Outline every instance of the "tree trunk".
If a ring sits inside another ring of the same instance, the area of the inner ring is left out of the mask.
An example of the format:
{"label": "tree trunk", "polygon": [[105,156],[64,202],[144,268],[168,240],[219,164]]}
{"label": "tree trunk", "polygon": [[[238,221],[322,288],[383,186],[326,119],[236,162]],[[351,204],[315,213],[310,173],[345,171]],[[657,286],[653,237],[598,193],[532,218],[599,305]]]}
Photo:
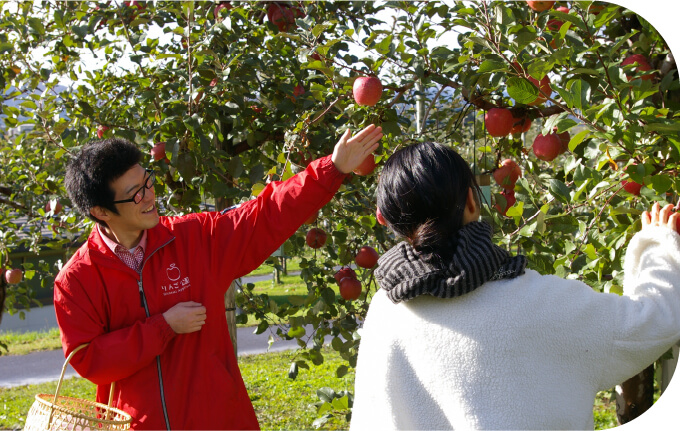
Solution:
{"label": "tree trunk", "polygon": [[236,283],[232,282],[224,297],[225,308],[226,318],[228,326],[228,329],[232,344],[235,355],[238,356],[237,343],[236,320],[236,316],[235,312],[236,308],[235,301]]}
{"label": "tree trunk", "polygon": [[641,415],[653,405],[654,387],[654,365],[652,364],[637,375],[616,386],[616,395],[617,417],[619,425],[627,423],[635,419]]}

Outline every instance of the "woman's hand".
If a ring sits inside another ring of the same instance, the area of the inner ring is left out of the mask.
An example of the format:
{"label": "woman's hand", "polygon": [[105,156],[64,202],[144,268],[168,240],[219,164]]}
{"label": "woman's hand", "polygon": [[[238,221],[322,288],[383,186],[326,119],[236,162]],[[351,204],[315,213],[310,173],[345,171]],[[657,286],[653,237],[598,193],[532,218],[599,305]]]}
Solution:
{"label": "woman's hand", "polygon": [[659,203],[655,202],[651,209],[651,213],[647,211],[643,212],[641,218],[643,230],[649,226],[662,226],[679,233],[677,222],[680,217],[680,213],[673,212],[674,205],[669,204],[661,208]]}
{"label": "woman's hand", "polygon": [[332,155],[332,160],[336,167],[339,171],[346,174],[351,172],[359,166],[378,146],[378,141],[383,137],[382,128],[374,125],[370,125],[352,137],[350,129],[346,131],[336,145]]}

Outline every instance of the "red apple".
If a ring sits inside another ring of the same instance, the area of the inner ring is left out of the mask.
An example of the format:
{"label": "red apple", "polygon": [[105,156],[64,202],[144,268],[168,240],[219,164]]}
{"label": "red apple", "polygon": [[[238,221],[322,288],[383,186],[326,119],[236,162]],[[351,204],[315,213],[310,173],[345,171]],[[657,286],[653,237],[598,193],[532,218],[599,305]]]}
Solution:
{"label": "red apple", "polygon": [[233,8],[233,7],[230,3],[230,1],[223,1],[218,4],[214,9],[214,18],[217,20],[221,20],[220,15],[220,11],[223,9],[229,10]]}
{"label": "red apple", "polygon": [[387,226],[387,224],[379,208],[376,208],[376,217],[377,221],[380,225]]}
{"label": "red apple", "polygon": [[[640,195],[640,192],[644,184],[640,184],[631,180],[623,180],[622,183],[624,189],[628,192],[634,195]],[[638,163],[633,163],[624,169],[624,172],[626,172],[630,169],[633,169]]]}
{"label": "red apple", "polygon": [[505,206],[502,207],[500,202],[496,202],[495,207],[503,216],[507,216],[507,210],[511,207],[516,203],[516,199],[514,190],[510,190],[504,189],[500,194],[505,198],[506,202]]}
{"label": "red apple", "polygon": [[529,77],[529,81],[533,83],[539,90],[539,94],[536,99],[532,102],[527,104],[532,106],[539,105],[545,102],[548,98],[544,95],[549,95],[552,93],[552,89],[550,85],[550,81],[547,75],[542,78],[540,82],[533,77]]}
{"label": "red apple", "polygon": [[346,300],[354,300],[358,299],[361,293],[362,289],[361,283],[358,279],[349,277],[344,277],[340,282],[340,295]]}
{"label": "red apple", "polygon": [[260,113],[264,110],[262,108],[256,105],[251,105],[250,108],[256,113]]}
{"label": "red apple", "polygon": [[511,134],[516,134],[523,133],[529,130],[531,126],[532,122],[529,118],[527,118],[517,119],[516,117],[512,117],[516,119],[510,131]]}
{"label": "red apple", "polygon": [[553,161],[562,151],[562,143],[559,137],[556,134],[552,133],[545,136],[540,133],[535,139],[533,145],[533,151],[537,158],[546,161]]}
{"label": "red apple", "polygon": [[535,11],[540,12],[547,10],[553,7],[555,1],[537,1],[527,0],[527,3],[529,7]]}
{"label": "red apple", "polygon": [[520,167],[516,162],[510,159],[506,159],[501,162],[501,166],[493,171],[493,176],[496,183],[505,189],[514,189],[515,184],[522,174]]}
{"label": "red apple", "polygon": [[514,124],[515,120],[510,110],[503,108],[493,108],[485,113],[485,123],[486,129],[491,136],[500,137],[506,136],[511,130]]}
{"label": "red apple", "polygon": [[352,278],[357,279],[357,275],[355,271],[351,268],[348,266],[344,266],[346,267],[343,267],[334,274],[335,279],[338,284],[345,278]]}
{"label": "red apple", "polygon": [[[627,57],[621,64],[621,66],[625,66],[630,65],[637,64],[637,67],[635,69],[636,72],[642,72],[651,70],[652,68],[645,56],[638,54],[634,54]],[[653,79],[653,74],[641,75],[641,79],[645,80],[649,80]],[[634,77],[628,77],[629,82]]]}
{"label": "red apple", "polygon": [[594,3],[592,3],[588,8],[588,13],[595,15],[599,15],[599,13],[606,7],[603,5],[597,5]]}
{"label": "red apple", "polygon": [[360,267],[368,269],[372,268],[378,263],[379,255],[375,249],[369,246],[362,246],[359,251],[355,257],[355,263]]}
{"label": "red apple", "polygon": [[569,132],[567,131],[561,133],[557,133],[557,128],[553,128],[553,132],[557,135],[560,140],[562,145],[561,149],[561,153],[567,152],[569,148],[568,149],[569,143],[571,138]]}
{"label": "red apple", "polygon": [[282,32],[287,32],[296,28],[295,18],[299,17],[303,17],[306,15],[297,7],[292,7],[288,4],[276,2],[271,2],[267,10],[267,16],[270,22],[271,22]]}
{"label": "red apple", "polygon": [[298,84],[293,90],[293,99],[295,99],[301,95],[305,93],[305,88],[300,84]]}
{"label": "red apple", "polygon": [[16,284],[20,283],[23,277],[23,272],[19,269],[10,269],[5,272],[5,279],[8,284]]}
{"label": "red apple", "polygon": [[54,199],[52,199],[46,203],[44,209],[46,213],[49,213],[54,207],[53,215],[57,215],[61,210],[62,209],[62,205],[58,200]]}
{"label": "red apple", "polygon": [[[547,28],[553,31],[559,31],[559,30],[563,23],[564,22],[557,19],[552,19],[547,22]],[[561,6],[554,9],[557,11],[563,12],[565,13],[569,13],[569,8],[567,7]]]}
{"label": "red apple", "polygon": [[623,180],[622,183],[624,189],[628,192],[632,194],[637,196],[640,195],[641,190],[644,184],[640,184],[633,181],[629,181]]}
{"label": "red apple", "polygon": [[151,150],[151,155],[155,161],[160,161],[158,160],[166,159],[165,142],[157,142]]}
{"label": "red apple", "polygon": [[314,213],[303,223],[308,225],[313,223],[317,220],[319,213],[319,211],[318,211]]}
{"label": "red apple", "polygon": [[99,125],[96,132],[99,139],[102,139],[103,136],[106,131],[109,130],[109,127],[104,125]]}
{"label": "red apple", "polygon": [[363,176],[370,175],[374,170],[376,165],[375,158],[373,154],[369,154],[364,160],[353,172],[358,175]]}
{"label": "red apple", "polygon": [[377,104],[382,95],[383,87],[380,80],[375,77],[359,77],[355,79],[353,86],[353,96],[357,104],[363,106],[373,106]]}
{"label": "red apple", "polygon": [[308,231],[306,238],[306,242],[309,247],[316,249],[320,248],[326,243],[327,235],[325,231],[319,228],[313,228]]}

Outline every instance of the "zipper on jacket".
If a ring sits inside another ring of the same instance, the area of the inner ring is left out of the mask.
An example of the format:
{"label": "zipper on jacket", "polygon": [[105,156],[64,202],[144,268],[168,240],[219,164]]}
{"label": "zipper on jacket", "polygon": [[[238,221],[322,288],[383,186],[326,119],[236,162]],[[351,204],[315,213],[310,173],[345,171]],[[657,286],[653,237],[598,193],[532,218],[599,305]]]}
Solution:
{"label": "zipper on jacket", "polygon": [[[156,356],[157,369],[159,381],[161,399],[163,412],[167,430],[171,431],[164,392],[163,380],[161,368],[160,355]],[[142,273],[144,265],[157,250],[172,242],[175,239],[173,238],[155,250],[143,261],[142,266],[139,271],[139,279],[138,284],[141,302],[143,307],[144,307],[147,318],[149,318],[150,314],[143,288]]]}

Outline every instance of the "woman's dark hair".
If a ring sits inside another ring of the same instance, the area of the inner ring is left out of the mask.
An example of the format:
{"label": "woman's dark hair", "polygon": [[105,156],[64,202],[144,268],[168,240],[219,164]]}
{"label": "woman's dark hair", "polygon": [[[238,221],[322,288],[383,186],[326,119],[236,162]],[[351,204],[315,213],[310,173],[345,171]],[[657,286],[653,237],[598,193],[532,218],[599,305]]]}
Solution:
{"label": "woman's dark hair", "polygon": [[455,235],[463,225],[463,215],[470,186],[474,190],[475,200],[479,206],[480,191],[473,174],[467,162],[454,150],[436,143],[427,142],[409,146],[395,152],[387,161],[382,169],[377,189],[377,205],[389,227],[399,236],[406,238],[423,259],[434,264],[442,264],[448,261],[455,251],[456,246]]}
{"label": "woman's dark hair", "polygon": [[131,168],[140,162],[142,158],[142,153],[134,144],[124,139],[114,138],[94,141],[86,145],[67,165],[65,179],[65,186],[71,200],[80,213],[101,224],[106,224],[90,215],[90,209],[96,206],[100,206],[118,214],[114,201],[114,192],[109,185],[124,174]]}

